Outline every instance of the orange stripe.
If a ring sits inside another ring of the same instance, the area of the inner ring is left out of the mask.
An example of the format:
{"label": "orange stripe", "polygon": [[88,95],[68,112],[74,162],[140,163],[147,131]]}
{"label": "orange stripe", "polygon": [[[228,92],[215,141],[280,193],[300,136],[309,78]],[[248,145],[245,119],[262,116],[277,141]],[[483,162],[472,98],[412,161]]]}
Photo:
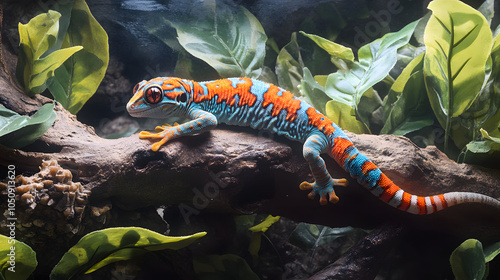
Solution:
{"label": "orange stripe", "polygon": [[378,180],[377,184],[384,189],[384,192],[380,195],[380,199],[385,202],[389,202],[400,188],[389,179],[386,175],[382,173],[379,180]]}
{"label": "orange stripe", "polygon": [[331,153],[333,157],[341,167],[344,167],[346,159],[350,156],[349,155],[346,151],[346,149],[353,145],[353,143],[347,139],[339,137],[338,137],[334,139],[334,144]]}
{"label": "orange stripe", "polygon": [[411,197],[412,195],[406,192],[403,192],[403,194],[400,206],[399,205],[398,209],[405,211],[408,209],[411,203]]}
{"label": "orange stripe", "polygon": [[364,175],[366,175],[371,171],[379,168],[374,164],[374,163],[370,161],[365,161],[367,162],[364,162],[361,168]]}
{"label": "orange stripe", "polygon": [[312,107],[309,107],[306,112],[308,116],[309,120],[309,125],[312,125],[316,127],[321,130],[321,131],[327,135],[333,134],[335,132],[335,128],[332,125],[332,121],[330,120],[322,114]]}
{"label": "orange stripe", "polygon": [[418,196],[420,197],[417,197],[417,205],[419,209],[419,213],[418,213],[419,215],[424,214],[426,214],[426,206],[425,199],[426,198]]}
{"label": "orange stripe", "polygon": [[448,207],[447,204],[447,203],[444,197],[444,194],[441,194],[437,196],[440,198],[443,208],[443,209]]}

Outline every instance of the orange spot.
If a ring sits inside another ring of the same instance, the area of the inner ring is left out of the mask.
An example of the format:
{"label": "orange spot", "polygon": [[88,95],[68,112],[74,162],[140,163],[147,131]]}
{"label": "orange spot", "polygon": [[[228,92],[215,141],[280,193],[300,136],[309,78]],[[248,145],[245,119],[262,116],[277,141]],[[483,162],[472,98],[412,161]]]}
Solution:
{"label": "orange spot", "polygon": [[367,175],[369,171],[374,170],[379,168],[374,164],[374,163],[370,161],[366,161],[365,164],[364,162],[361,168],[364,175]]}
{"label": "orange spot", "polygon": [[[294,98],[293,94],[287,91],[283,90],[276,86],[270,85],[269,89],[265,92],[263,96],[264,100],[262,104],[264,108],[273,103],[272,113],[272,117],[277,116],[283,109],[287,111],[287,115],[286,120],[293,122],[297,117],[297,112],[301,107],[301,100]],[[277,94],[281,91],[281,95]]]}
{"label": "orange spot", "polygon": [[353,143],[347,139],[339,137],[338,137],[334,139],[334,143],[333,147],[331,151],[332,156],[341,167],[344,167],[346,160],[349,156],[349,155],[346,151],[346,149],[353,145]]}
{"label": "orange spot", "polygon": [[382,173],[378,182],[377,183],[380,187],[384,189],[384,192],[380,195],[380,199],[385,202],[389,202],[400,188],[391,181],[386,175]]}
{"label": "orange spot", "polygon": [[405,211],[408,209],[411,203],[411,197],[412,195],[406,192],[403,192],[403,196],[402,197],[400,207],[399,205],[398,209]]}
{"label": "orange spot", "polygon": [[222,79],[211,82],[204,83],[205,84],[209,93],[205,93],[202,86],[197,83],[193,82],[194,102],[197,103],[210,100],[217,96],[217,103],[221,103],[224,102],[230,106],[234,106],[236,102],[236,96],[240,97],[239,98],[238,106],[245,106],[243,105],[253,106],[255,103],[257,98],[250,90],[253,84],[250,78],[240,78],[245,82],[241,83],[237,83],[236,88],[234,88],[231,81],[227,79]]}
{"label": "orange spot", "polygon": [[419,209],[419,213],[417,214],[426,214],[426,207],[425,198],[423,197],[417,197],[417,205]]}
{"label": "orange spot", "polygon": [[322,114],[318,112],[312,107],[309,107],[306,112],[308,116],[309,120],[309,124],[314,126],[321,130],[325,135],[329,135],[335,132],[335,128],[332,125],[333,122],[327,118]]}

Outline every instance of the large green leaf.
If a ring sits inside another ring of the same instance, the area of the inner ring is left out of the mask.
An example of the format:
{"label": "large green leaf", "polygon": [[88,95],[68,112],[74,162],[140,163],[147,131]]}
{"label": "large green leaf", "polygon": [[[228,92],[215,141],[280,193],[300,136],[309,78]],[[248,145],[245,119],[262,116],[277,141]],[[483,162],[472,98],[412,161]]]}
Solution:
{"label": "large green leaf", "polygon": [[108,37],[105,31],[94,18],[84,0],[75,0],[71,12],[71,16],[67,34],[64,40],[63,47],[82,46],[83,50],[77,53],[56,70],[54,81],[49,85],[49,89],[55,99],[59,102],[69,111],[74,114],[78,112],[89,98],[95,93],[105,74],[109,60],[109,56]]}
{"label": "large green leaf", "polygon": [[[350,106],[353,110],[355,119],[363,122],[365,129],[357,131],[365,131],[369,123],[369,115],[359,114],[358,106],[364,94],[370,94],[371,102],[366,103],[374,107],[381,105],[380,97],[370,88],[386,77],[397,62],[397,49],[407,44],[418,22],[418,20],[409,24],[399,31],[394,33],[389,33],[367,45],[361,47],[358,53],[359,62],[353,62],[347,61],[348,70],[340,70],[329,75],[325,87],[326,94],[331,97],[334,101],[340,102]],[[337,123],[342,127],[348,129],[340,123]],[[362,126],[356,124],[356,127],[361,128]],[[349,121],[352,125],[355,121]]]}
{"label": "large green leaf", "polygon": [[227,5],[217,2],[217,8],[204,10],[205,18],[194,18],[200,16],[201,13],[196,14],[189,20],[184,19],[181,23],[174,24],[177,30],[179,43],[192,55],[206,62],[214,68],[215,68],[221,77],[245,76],[252,78],[258,78],[261,72],[265,56],[265,45],[267,37],[260,23],[249,11],[242,7],[235,11]]}
{"label": "large green leaf", "polygon": [[110,263],[129,259],[151,251],[155,251],[169,249],[176,250],[187,246],[206,234],[206,232],[202,232],[188,236],[181,236],[177,237],[167,236],[145,229],[136,227],[116,227],[92,232],[86,235],[74,246],[68,251],[54,268],[50,275],[50,279],[54,280],[59,279],[69,279],[78,274],[92,272]]}
{"label": "large green leaf", "polygon": [[278,85],[283,88],[288,90],[297,96],[300,95],[298,86],[299,86],[303,77],[303,72],[304,64],[302,60],[300,52],[300,48],[297,42],[297,34],[293,32],[290,42],[281,49],[277,57],[276,64],[276,73],[278,81]]}
{"label": "large green leaf", "polygon": [[50,83],[56,69],[60,67],[64,62],[76,52],[82,49],[81,47],[74,47],[52,51],[51,49],[56,43],[59,30],[59,20],[61,16],[58,12],[50,10],[48,13],[41,14],[33,18],[26,24],[19,24],[20,45],[16,72],[16,76],[20,84],[25,90],[26,94],[32,95],[43,92]]}
{"label": "large green leaf", "polygon": [[433,116],[429,114],[430,106],[424,87],[423,72],[423,53],[410,62],[393,84],[383,103],[384,119],[385,123],[380,133],[385,134],[403,135],[410,132],[418,130],[422,128],[433,124]]}
{"label": "large green leaf", "polygon": [[486,270],[485,259],[483,252],[483,248],[481,242],[477,240],[473,239],[468,239],[462,243],[459,247],[454,250],[450,257],[450,264],[451,264],[453,273],[457,280],[464,280],[483,279]]}
{"label": "large green leaf", "polygon": [[53,110],[54,106],[53,102],[42,106],[32,117],[22,116],[0,105],[0,143],[11,148],[20,148],[32,143],[46,132],[53,124],[57,116],[56,112]]}
{"label": "large green leaf", "polygon": [[428,94],[433,110],[442,126],[450,129],[452,117],[457,117],[468,109],[479,94],[485,79],[485,66],[491,50],[492,38],[488,23],[481,13],[458,0],[437,0],[431,2],[428,7],[433,13],[427,24],[424,36],[424,40],[426,47],[426,53],[424,61],[424,75]]}
{"label": "large green leaf", "polygon": [[35,269],[37,265],[36,254],[29,246],[24,243],[0,234],[0,279],[11,280],[23,280],[27,279]]}

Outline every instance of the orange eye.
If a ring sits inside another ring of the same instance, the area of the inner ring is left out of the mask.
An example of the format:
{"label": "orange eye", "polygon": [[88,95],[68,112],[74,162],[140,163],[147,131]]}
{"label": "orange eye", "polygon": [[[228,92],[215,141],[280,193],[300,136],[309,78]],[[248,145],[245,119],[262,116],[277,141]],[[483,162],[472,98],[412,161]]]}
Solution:
{"label": "orange eye", "polygon": [[145,99],[148,103],[152,104],[156,104],[160,102],[162,99],[162,89],[158,86],[151,86],[145,90]]}

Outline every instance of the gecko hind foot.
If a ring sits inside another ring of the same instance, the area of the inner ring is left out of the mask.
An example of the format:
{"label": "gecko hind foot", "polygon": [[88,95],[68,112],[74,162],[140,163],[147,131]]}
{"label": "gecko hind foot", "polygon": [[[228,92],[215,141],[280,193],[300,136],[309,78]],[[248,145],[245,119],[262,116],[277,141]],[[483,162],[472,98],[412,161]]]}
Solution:
{"label": "gecko hind foot", "polygon": [[312,183],[306,182],[301,183],[299,187],[302,190],[312,190],[308,195],[309,198],[312,199],[318,194],[321,196],[319,201],[321,205],[325,205],[329,202],[334,204],[338,202],[339,199],[335,192],[333,188],[335,186],[347,186],[349,182],[345,179],[333,179],[333,182],[327,186],[319,186],[316,182]]}

